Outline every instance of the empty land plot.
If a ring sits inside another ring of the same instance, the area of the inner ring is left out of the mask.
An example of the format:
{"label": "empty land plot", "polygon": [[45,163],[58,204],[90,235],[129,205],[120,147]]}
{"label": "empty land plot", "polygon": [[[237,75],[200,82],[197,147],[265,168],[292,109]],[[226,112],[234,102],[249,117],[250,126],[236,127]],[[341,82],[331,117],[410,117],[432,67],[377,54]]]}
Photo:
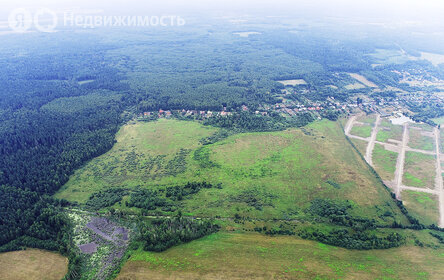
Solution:
{"label": "empty land plot", "polygon": [[419,279],[419,276],[429,279],[438,280],[444,273],[444,267],[441,263],[444,259],[443,250],[410,245],[392,249],[380,250],[348,250],[315,242],[287,236],[280,236],[272,237],[251,233],[225,233],[221,232],[170,249],[161,253],[144,252],[140,250],[131,252],[131,257],[123,267],[117,279],[121,280],[134,279],[142,280],[179,279],[307,279]]}
{"label": "empty land plot", "polygon": [[287,80],[277,81],[280,83],[286,86],[292,86],[305,85],[307,84],[305,80],[301,79],[296,79],[292,80]]}
{"label": "empty land plot", "polygon": [[403,184],[408,186],[425,188],[434,189],[435,179],[435,157],[431,155],[426,155],[421,153],[413,152],[406,152],[405,161],[404,173],[403,180]]}
{"label": "empty land plot", "polygon": [[395,172],[398,155],[398,153],[386,150],[383,146],[379,144],[375,144],[372,157],[374,165],[376,170],[383,180],[394,180],[394,172]]}
{"label": "empty land plot", "polygon": [[376,120],[376,115],[372,114],[370,115],[362,115],[357,117],[356,120],[358,122],[360,122],[365,123],[370,125],[374,125],[374,124]]}
{"label": "empty land plot", "polygon": [[[184,214],[202,217],[233,217],[238,213],[244,213],[250,217],[264,219],[282,218],[285,214],[294,219],[305,216],[303,209],[310,206],[310,201],[317,198],[346,199],[353,201],[362,211],[362,217],[378,217],[386,211],[393,212],[394,216],[400,215],[396,205],[362,160],[349,144],[339,123],[325,120],[313,123],[301,129],[294,128],[278,132],[244,133],[230,136],[215,143],[203,146],[198,144],[200,138],[217,129],[205,127],[197,123],[172,120],[165,120],[135,125],[127,125],[119,132],[118,141],[112,150],[88,163],[74,174],[66,185],[56,196],[83,203],[93,193],[113,186],[108,181],[120,187],[131,189],[139,187],[156,190],[192,182],[207,182],[215,185],[221,184],[221,189],[216,188],[204,190],[181,202],[181,208]],[[150,172],[149,165],[142,165],[143,161],[157,154],[164,155],[171,167],[181,165],[180,171],[170,173],[159,158],[154,165]],[[188,154],[181,157],[175,156],[181,148],[189,150]],[[127,208],[123,202],[121,206],[125,210],[137,212],[136,208]],[[139,158],[134,156],[133,152],[144,155]]]}
{"label": "empty land plot", "polygon": [[440,153],[443,154],[444,154],[444,126],[440,128],[440,145],[441,145],[440,149]]}
{"label": "empty land plot", "polygon": [[424,224],[429,225],[433,224],[437,225],[438,221],[439,211],[438,198],[436,195],[420,192],[405,190],[402,193],[402,199],[405,206],[411,215],[412,215]]}
{"label": "empty land plot", "polygon": [[238,35],[238,36],[246,38],[250,36],[251,35],[259,35],[262,33],[258,32],[236,32],[232,34],[237,35]]}
{"label": "empty land plot", "polygon": [[355,79],[359,82],[363,84],[368,87],[374,87],[374,88],[378,87],[377,85],[370,81],[368,79],[361,75],[356,73],[349,73],[350,76]]}
{"label": "empty land plot", "polygon": [[437,124],[444,125],[444,116],[442,117],[432,119],[432,121],[433,121]]}
{"label": "empty land plot", "polygon": [[427,60],[436,66],[444,63],[444,55],[442,54],[429,53],[425,52],[421,52],[421,59],[423,59]]}
{"label": "empty land plot", "polygon": [[367,138],[371,136],[372,131],[373,127],[371,125],[364,123],[363,124],[359,123],[355,123],[352,128],[350,132],[351,135],[359,136],[360,137]]}
{"label": "empty land plot", "polygon": [[417,149],[429,151],[434,151],[435,147],[434,146],[435,140],[434,138],[429,136],[433,136],[432,134],[428,135],[424,135],[424,133],[432,133],[414,128],[410,128],[409,131],[409,141],[408,146],[412,148]]}
{"label": "empty land plot", "polygon": [[345,89],[350,90],[362,89],[365,88],[365,85],[364,85],[360,83],[355,83],[351,84],[347,85],[346,84]]}
{"label": "empty land plot", "polygon": [[42,250],[32,249],[25,250],[3,253],[0,254],[0,279],[5,280],[16,280],[20,279],[33,280],[39,280],[43,279],[50,280],[58,280],[64,277],[67,272],[68,264],[67,258],[55,253]]}
{"label": "empty land plot", "polygon": [[73,174],[68,182],[56,195],[56,197],[85,203],[91,194],[109,187],[134,187],[146,184],[151,181],[158,181],[165,177],[174,176],[185,171],[191,150],[201,146],[199,140],[212,134],[218,129],[204,126],[196,122],[161,119],[155,122],[140,122],[123,126],[116,136],[117,142],[112,149],[105,154],[93,159]]}
{"label": "empty land plot", "polygon": [[400,125],[396,125],[392,124],[389,120],[385,119],[383,119],[380,124],[380,127],[377,136],[376,140],[380,142],[390,143],[389,139],[397,140],[398,141],[402,141],[403,127]]}
{"label": "empty land plot", "polygon": [[419,128],[426,132],[433,132],[433,127],[427,124],[421,123],[412,123],[408,126],[412,127],[410,128],[414,127]]}
{"label": "empty land plot", "polygon": [[407,62],[411,59],[406,55],[398,49],[375,49],[376,52],[370,55],[374,60],[374,62],[381,64],[402,64]]}

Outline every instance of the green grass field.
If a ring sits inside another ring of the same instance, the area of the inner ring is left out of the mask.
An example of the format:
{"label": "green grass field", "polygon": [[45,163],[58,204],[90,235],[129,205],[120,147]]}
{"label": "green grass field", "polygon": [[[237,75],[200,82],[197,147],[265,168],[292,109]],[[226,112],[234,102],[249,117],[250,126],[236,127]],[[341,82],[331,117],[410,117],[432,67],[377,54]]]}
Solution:
{"label": "green grass field", "polygon": [[375,123],[376,119],[376,115],[363,115],[358,117],[357,117],[356,121],[365,123],[366,124],[373,125]]}
{"label": "green grass field", "polygon": [[359,124],[355,124],[352,128],[350,132],[350,134],[361,137],[366,138],[370,137],[372,132],[373,127],[371,125],[365,124],[361,125]]}
{"label": "green grass field", "polygon": [[[288,236],[272,237],[251,233],[217,233],[187,244],[181,245],[161,253],[146,252],[139,250],[131,252],[131,257],[122,269],[118,279],[122,280],[133,279],[280,279],[440,279],[444,272],[444,249],[438,249],[422,248],[410,245],[395,249],[362,251],[348,250]],[[432,241],[432,246],[436,245],[436,241]]]}
{"label": "green grass field", "polygon": [[405,206],[408,210],[410,214],[422,222],[422,223],[427,225],[434,224],[436,225],[438,222],[439,213],[438,204],[438,200],[437,196],[430,194],[420,192],[408,191],[402,191],[402,199]]}
{"label": "green grass field", "polygon": [[437,124],[444,124],[444,115],[443,117],[437,118],[432,119],[432,121],[433,121]]}
{"label": "green grass field", "polygon": [[377,136],[376,140],[382,142],[389,143],[388,139],[391,139],[401,141],[402,139],[403,127],[399,125],[395,125],[391,124],[391,122],[384,118],[381,122]]}
{"label": "green grass field", "polygon": [[403,183],[408,186],[427,188],[434,189],[435,177],[435,160],[434,156],[430,155],[426,155],[421,153],[411,152],[406,152]]}
{"label": "green grass field", "polygon": [[386,150],[382,145],[376,144],[375,145],[372,158],[375,165],[375,169],[383,180],[389,180],[389,181],[394,179],[394,172],[395,172],[398,153]]}
{"label": "green grass field", "polygon": [[408,146],[415,149],[433,151],[435,147],[434,148],[435,138],[423,135],[421,134],[422,130],[415,129],[410,127],[409,132],[409,141]]}
{"label": "green grass field", "polygon": [[[316,122],[302,129],[290,129],[282,132],[237,134],[211,145],[201,146],[198,140],[215,132],[215,128],[206,127],[194,122],[188,122],[173,120],[162,120],[155,122],[131,124],[123,127],[117,137],[118,142],[111,151],[91,161],[75,173],[55,197],[84,203],[92,193],[115,185],[130,189],[140,186],[147,188],[156,189],[170,185],[181,184],[191,181],[205,181],[215,184],[222,184],[222,189],[205,189],[181,203],[184,214],[208,217],[234,217],[237,213],[247,217],[264,219],[281,218],[300,218],[305,216],[304,211],[314,198],[327,198],[343,200],[349,200],[357,206],[354,211],[361,216],[375,218],[387,211],[393,212],[395,217],[400,218],[399,210],[395,206],[388,193],[370,172],[366,165],[346,140],[338,123],[327,121]],[[180,154],[180,150],[185,150],[184,155]],[[122,205],[114,207],[126,208]]]}
{"label": "green grass field", "polygon": [[350,139],[357,149],[362,155],[364,155],[366,154],[366,150],[369,142],[358,139],[350,138],[352,139]]}

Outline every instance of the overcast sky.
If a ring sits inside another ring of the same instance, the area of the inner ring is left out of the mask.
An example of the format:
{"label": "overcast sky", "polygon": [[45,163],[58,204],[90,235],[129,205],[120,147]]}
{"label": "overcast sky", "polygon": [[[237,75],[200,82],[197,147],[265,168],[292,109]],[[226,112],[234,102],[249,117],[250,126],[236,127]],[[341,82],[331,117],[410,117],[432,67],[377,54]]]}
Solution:
{"label": "overcast sky", "polygon": [[389,18],[398,18],[414,20],[421,19],[439,19],[444,18],[444,0],[438,0],[266,0],[158,0],[154,1],[150,0],[145,1],[137,0],[0,0],[0,10],[3,14],[7,14],[13,9],[21,7],[44,7],[62,9],[72,8],[93,9],[102,9],[108,13],[147,14],[160,13],[182,13],[199,12],[211,10],[229,13],[267,13],[271,15],[284,14],[304,14],[322,17],[328,16],[349,17]]}

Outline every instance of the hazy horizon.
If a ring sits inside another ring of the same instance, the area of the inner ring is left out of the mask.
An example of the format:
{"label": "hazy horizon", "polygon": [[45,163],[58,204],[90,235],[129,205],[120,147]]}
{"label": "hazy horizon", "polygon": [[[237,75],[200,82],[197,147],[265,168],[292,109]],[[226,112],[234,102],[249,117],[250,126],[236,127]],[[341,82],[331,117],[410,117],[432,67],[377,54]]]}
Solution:
{"label": "hazy horizon", "polygon": [[84,0],[44,0],[40,1],[24,0],[13,1],[7,0],[2,2],[1,17],[5,18],[13,9],[20,8],[38,9],[43,7],[60,10],[72,9],[93,10],[101,10],[105,13],[112,14],[133,15],[137,14],[150,15],[162,13],[189,14],[197,13],[222,14],[284,15],[293,15],[317,18],[333,17],[377,19],[387,21],[435,21],[443,24],[442,13],[444,9],[444,1],[436,0],[365,0],[361,1],[343,0],[332,1],[324,0],[302,0],[294,1],[284,0],[268,1],[262,0],[254,1],[248,0],[208,1],[200,0],[182,1],[178,0],[152,1],[141,2],[136,0],[113,0],[107,1],[101,0],[92,2]]}

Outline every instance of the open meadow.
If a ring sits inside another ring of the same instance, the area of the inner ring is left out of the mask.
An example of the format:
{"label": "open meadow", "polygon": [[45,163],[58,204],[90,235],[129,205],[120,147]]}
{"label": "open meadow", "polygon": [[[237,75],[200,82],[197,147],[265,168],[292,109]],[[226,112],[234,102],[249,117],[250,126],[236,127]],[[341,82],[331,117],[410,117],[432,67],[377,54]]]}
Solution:
{"label": "open meadow", "polygon": [[5,280],[18,280],[22,279],[31,280],[59,280],[64,277],[68,270],[68,259],[56,253],[35,249],[29,249],[25,250],[4,253],[0,253],[0,279]]}
{"label": "open meadow", "polygon": [[124,266],[117,279],[121,280],[194,279],[434,279],[439,280],[444,273],[444,268],[441,264],[444,260],[444,251],[410,245],[399,248],[383,250],[367,250],[363,251],[349,250],[288,236],[270,237],[252,233],[217,233],[189,243],[181,245],[161,253],[146,252],[139,250],[131,252],[131,257]]}
{"label": "open meadow", "polygon": [[[372,174],[364,162],[346,140],[338,123],[327,121],[319,121],[301,129],[291,129],[280,132],[234,134],[213,144],[203,145],[199,143],[199,139],[212,135],[217,129],[191,122],[172,120],[160,120],[155,122],[131,124],[124,126],[118,134],[117,143],[111,151],[91,161],[73,175],[67,184],[55,196],[84,204],[93,193],[113,187],[121,187],[131,191],[137,188],[160,190],[170,186],[203,181],[216,185],[220,184],[221,188],[204,189],[193,195],[193,199],[184,199],[181,203],[183,214],[202,217],[233,217],[237,215],[260,219],[302,218],[306,216],[305,210],[313,200],[318,198],[342,201],[347,200],[354,205],[353,212],[363,217],[374,218],[383,223],[393,222],[392,218],[382,217],[385,212],[391,212],[393,219],[398,219],[401,213],[382,185]],[[123,203],[113,207],[130,211],[137,211],[134,207],[130,209]]]}

